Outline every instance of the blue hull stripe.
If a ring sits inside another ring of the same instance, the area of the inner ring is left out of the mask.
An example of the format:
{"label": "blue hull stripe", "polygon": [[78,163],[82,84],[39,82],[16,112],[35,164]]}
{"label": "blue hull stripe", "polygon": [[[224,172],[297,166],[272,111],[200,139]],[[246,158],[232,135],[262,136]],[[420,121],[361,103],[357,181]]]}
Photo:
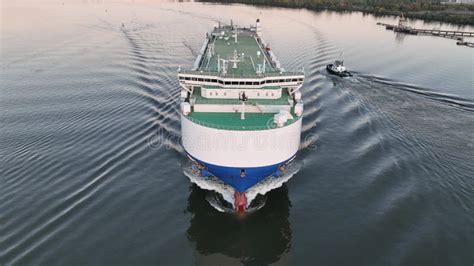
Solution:
{"label": "blue hull stripe", "polygon": [[[264,179],[276,173],[280,165],[285,163],[292,159],[294,156],[282,162],[273,165],[258,167],[247,167],[245,168],[220,166],[204,162],[188,154],[192,158],[201,164],[206,166],[208,172],[220,179],[225,183],[231,186],[240,192],[244,192]],[[245,176],[241,178],[241,169],[245,169]]]}

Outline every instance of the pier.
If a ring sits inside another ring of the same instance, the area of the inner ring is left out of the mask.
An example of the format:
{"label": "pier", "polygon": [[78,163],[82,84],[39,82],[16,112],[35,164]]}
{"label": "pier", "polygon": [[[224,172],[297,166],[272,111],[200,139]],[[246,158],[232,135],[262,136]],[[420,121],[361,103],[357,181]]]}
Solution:
{"label": "pier", "polygon": [[470,47],[474,47],[474,43],[464,41],[463,37],[474,37],[474,32],[460,31],[443,30],[435,29],[419,29],[411,27],[407,25],[407,21],[403,15],[401,14],[398,25],[387,24],[381,22],[377,22],[377,25],[385,26],[386,30],[392,30],[395,32],[399,32],[407,34],[418,35],[427,35],[453,39],[457,40],[457,45],[462,45]]}
{"label": "pier", "polygon": [[472,42],[466,42],[461,39],[462,40],[460,40],[455,44],[460,45],[462,45],[470,47],[473,47],[474,49],[474,43]]}
{"label": "pier", "polygon": [[378,22],[377,25],[385,26],[387,30],[392,30],[396,32],[401,32],[409,34],[418,35],[418,34],[435,36],[446,37],[474,37],[474,32],[460,31],[441,30],[435,29],[421,29],[413,28],[405,26],[398,25],[394,25]]}

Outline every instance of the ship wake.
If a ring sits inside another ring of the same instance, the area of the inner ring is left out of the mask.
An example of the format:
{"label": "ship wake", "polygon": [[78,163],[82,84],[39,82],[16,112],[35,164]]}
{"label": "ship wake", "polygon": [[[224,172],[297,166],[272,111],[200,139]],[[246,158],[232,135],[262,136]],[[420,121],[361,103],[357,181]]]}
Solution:
{"label": "ship wake", "polygon": [[[201,176],[198,167],[193,162],[189,161],[184,165],[183,170],[184,173],[191,181],[202,189],[210,191],[209,192],[206,199],[212,207],[221,212],[235,212],[234,197],[235,189],[226,184],[216,177],[212,176],[206,177]],[[245,192],[247,199],[247,212],[252,212],[261,208],[265,205],[266,199],[265,194],[272,190],[280,187],[292,177],[301,169],[303,162],[298,160],[294,160],[287,164],[283,173],[278,177],[269,176]]]}

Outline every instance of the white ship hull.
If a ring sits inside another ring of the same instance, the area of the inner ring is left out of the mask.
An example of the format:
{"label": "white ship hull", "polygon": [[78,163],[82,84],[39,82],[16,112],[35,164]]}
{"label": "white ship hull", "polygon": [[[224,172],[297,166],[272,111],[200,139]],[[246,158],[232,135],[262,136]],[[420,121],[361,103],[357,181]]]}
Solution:
{"label": "white ship hull", "polygon": [[301,118],[289,125],[283,127],[252,131],[246,130],[225,130],[207,127],[195,123],[184,116],[181,117],[182,137],[183,147],[189,156],[207,168],[206,171],[230,185],[240,192],[244,192],[248,189],[267,177],[272,175],[278,176],[280,167],[293,158],[299,149],[302,119]]}

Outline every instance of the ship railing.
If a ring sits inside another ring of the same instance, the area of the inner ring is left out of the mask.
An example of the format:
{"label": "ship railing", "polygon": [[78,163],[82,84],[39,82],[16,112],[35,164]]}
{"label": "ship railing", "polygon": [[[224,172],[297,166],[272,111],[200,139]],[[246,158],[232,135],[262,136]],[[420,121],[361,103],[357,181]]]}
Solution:
{"label": "ship railing", "polygon": [[[241,101],[238,99],[216,99],[202,98],[200,99],[192,98],[190,99],[194,99],[194,103],[201,104],[225,105],[241,105]],[[277,106],[289,106],[289,105],[288,101],[284,102],[280,101],[281,100],[276,100],[273,102],[259,102],[258,99],[254,99],[256,100],[250,100],[253,102],[246,102],[246,105],[255,106],[259,105],[260,106],[274,105]],[[287,97],[287,99],[291,99],[291,97]]]}
{"label": "ship railing", "polygon": [[260,76],[256,75],[238,76],[227,75],[225,76],[219,76],[217,72],[185,71],[178,71],[178,78],[180,83],[188,85],[207,86],[217,86],[223,88],[259,88],[269,86],[288,86],[293,87],[302,85],[304,80],[304,73],[302,72],[268,73]]}
{"label": "ship railing", "polygon": [[[245,126],[235,125],[225,125],[206,122],[192,117],[193,116],[188,115],[186,118],[195,123],[206,127],[225,130],[247,131],[252,131],[272,129],[276,128],[277,126],[273,121],[273,119],[269,120],[265,125],[249,125]],[[286,125],[289,125],[298,120],[298,118],[290,120],[289,119]]]}
{"label": "ship railing", "polygon": [[304,72],[279,72],[263,73],[259,75],[255,74],[256,75],[244,74],[246,75],[233,74],[229,74],[223,75],[219,72],[207,71],[182,70],[181,70],[179,72],[178,70],[178,75],[181,74],[190,75],[207,76],[224,78],[233,79],[231,78],[240,79],[259,79],[269,77],[278,77],[299,76],[304,76]]}

